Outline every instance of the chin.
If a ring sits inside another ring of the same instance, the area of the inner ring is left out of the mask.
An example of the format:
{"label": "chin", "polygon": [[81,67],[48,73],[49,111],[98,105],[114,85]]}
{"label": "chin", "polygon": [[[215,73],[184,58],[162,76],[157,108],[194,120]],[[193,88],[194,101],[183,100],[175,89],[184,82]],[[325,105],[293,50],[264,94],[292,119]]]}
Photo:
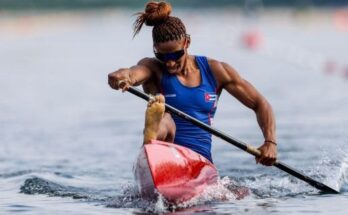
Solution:
{"label": "chin", "polygon": [[179,71],[176,69],[167,69],[167,71],[171,74],[175,74]]}
{"label": "chin", "polygon": [[180,73],[181,69],[180,67],[175,67],[177,68],[167,68],[167,71],[171,74],[176,74]]}

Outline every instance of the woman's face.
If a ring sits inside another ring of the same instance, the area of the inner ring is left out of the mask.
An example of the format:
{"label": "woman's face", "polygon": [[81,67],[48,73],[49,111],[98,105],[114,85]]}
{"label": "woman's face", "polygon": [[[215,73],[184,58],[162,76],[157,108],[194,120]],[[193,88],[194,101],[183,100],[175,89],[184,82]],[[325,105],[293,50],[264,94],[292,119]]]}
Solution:
{"label": "woman's face", "polygon": [[186,38],[181,38],[183,39],[159,43],[155,43],[154,46],[154,50],[156,57],[166,68],[170,74],[177,74],[184,70],[185,63],[187,56],[187,49],[189,44],[189,40]]}

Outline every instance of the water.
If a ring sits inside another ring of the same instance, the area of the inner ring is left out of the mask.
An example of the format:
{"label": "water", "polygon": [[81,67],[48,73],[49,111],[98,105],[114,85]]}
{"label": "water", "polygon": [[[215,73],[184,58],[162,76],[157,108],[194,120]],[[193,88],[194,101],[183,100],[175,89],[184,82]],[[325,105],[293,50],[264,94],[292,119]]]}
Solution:
{"label": "water", "polygon": [[[256,20],[246,18],[236,11],[223,10],[215,11],[180,11],[175,14],[183,19],[192,38],[190,53],[206,55],[230,63],[270,101],[276,113],[280,160],[333,187],[342,190],[340,195],[323,195],[313,188],[279,170],[256,165],[252,157],[219,139],[214,139],[213,156],[221,176],[219,187],[207,191],[205,195],[188,203],[169,209],[162,200],[147,202],[139,198],[133,184],[132,166],[141,145],[145,102],[132,95],[111,90],[107,84],[107,74],[119,68],[132,65],[145,56],[152,56],[151,33],[146,27],[133,41],[131,28],[134,11],[111,10],[92,12],[52,12],[0,13],[0,20],[0,147],[0,214],[25,214],[144,214],[151,213],[186,214],[346,214],[345,204],[348,199],[347,171],[348,161],[347,109],[348,105],[347,53],[347,31],[341,31],[334,26],[331,11],[319,11],[302,14],[293,14],[288,11],[268,11]],[[243,141],[257,146],[261,144],[262,137],[253,112],[245,108],[233,98],[224,93],[220,100],[214,126]],[[257,27],[265,43],[258,49],[247,49],[241,42],[241,34]],[[250,187],[251,195],[241,200],[236,200],[226,188],[233,185]],[[334,69],[325,72],[328,62],[335,65]]]}

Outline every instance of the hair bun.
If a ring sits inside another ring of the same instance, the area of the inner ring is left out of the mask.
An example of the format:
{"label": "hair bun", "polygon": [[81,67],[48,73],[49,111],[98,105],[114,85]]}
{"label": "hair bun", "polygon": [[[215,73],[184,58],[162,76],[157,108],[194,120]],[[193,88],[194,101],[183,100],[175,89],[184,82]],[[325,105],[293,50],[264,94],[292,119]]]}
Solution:
{"label": "hair bun", "polygon": [[145,24],[149,26],[154,26],[159,24],[167,20],[172,10],[172,8],[170,4],[166,2],[160,1],[162,2],[156,2],[152,1],[152,2],[147,3],[145,10],[144,17]]}
{"label": "hair bun", "polygon": [[163,1],[159,2],[152,1],[147,3],[145,8],[145,12],[141,12],[137,13],[138,17],[134,23],[134,33],[133,37],[137,34],[138,34],[142,27],[144,23],[148,26],[153,26],[158,25],[162,23],[168,19],[172,9],[171,5],[168,3]]}

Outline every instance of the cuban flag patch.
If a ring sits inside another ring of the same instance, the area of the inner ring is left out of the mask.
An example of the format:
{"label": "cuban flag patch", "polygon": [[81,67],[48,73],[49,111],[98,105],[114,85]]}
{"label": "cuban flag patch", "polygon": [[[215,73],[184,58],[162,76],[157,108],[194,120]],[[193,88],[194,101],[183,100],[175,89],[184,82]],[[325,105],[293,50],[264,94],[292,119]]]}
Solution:
{"label": "cuban flag patch", "polygon": [[217,100],[217,96],[216,93],[205,93],[205,101],[208,102],[215,102]]}

